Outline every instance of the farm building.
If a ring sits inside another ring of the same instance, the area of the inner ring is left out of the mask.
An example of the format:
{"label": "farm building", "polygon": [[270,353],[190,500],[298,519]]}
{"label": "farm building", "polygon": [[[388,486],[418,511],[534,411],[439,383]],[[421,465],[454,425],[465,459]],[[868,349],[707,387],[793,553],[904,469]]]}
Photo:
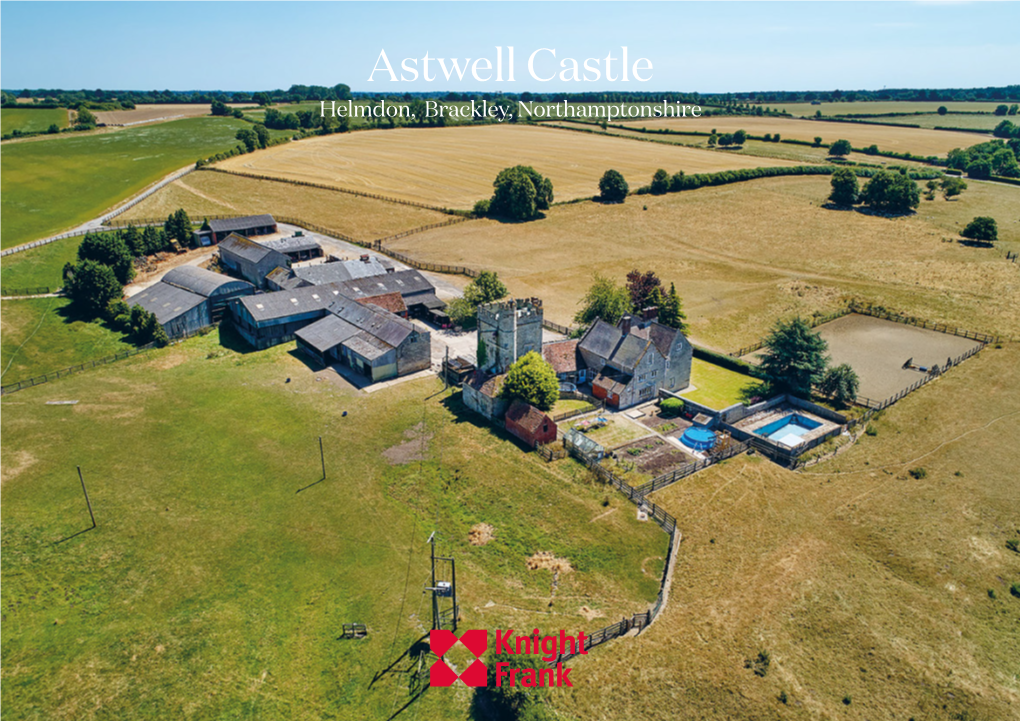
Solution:
{"label": "farm building", "polygon": [[265,282],[267,290],[274,291],[289,290],[302,287],[307,287],[313,284],[295,275],[292,269],[283,267],[277,267],[266,276]]}
{"label": "farm building", "polygon": [[414,318],[428,318],[431,310],[443,310],[446,304],[437,297],[435,287],[417,270],[409,269],[347,281],[340,284],[342,294],[356,300],[366,299],[395,293],[401,296],[410,316]]}
{"label": "farm building", "polygon": [[211,229],[211,239],[213,243],[220,243],[234,233],[247,237],[273,234],[277,232],[277,223],[271,215],[264,214],[262,215],[248,216],[219,220],[215,220],[208,222]]}
{"label": "farm building", "polygon": [[485,345],[487,362],[485,370],[497,373],[504,373],[521,356],[531,351],[540,352],[542,347],[543,329],[543,310],[541,300],[535,298],[506,300],[479,306],[477,314],[478,338]]}
{"label": "farm building", "polygon": [[531,405],[520,401],[515,401],[506,412],[505,423],[506,430],[521,440],[532,448],[555,441],[557,436],[557,426],[548,415]]}
{"label": "farm building", "polygon": [[209,311],[212,322],[219,322],[224,314],[226,307],[232,299],[254,294],[256,288],[250,283],[194,266],[185,265],[172,269],[163,276],[162,282],[205,297],[209,300]]}
{"label": "farm building", "polygon": [[481,370],[476,370],[465,381],[462,387],[462,398],[465,406],[478,413],[490,420],[498,420],[505,414],[508,404],[506,400],[499,397],[499,392],[506,377],[505,374],[493,375]]}
{"label": "farm building", "polygon": [[593,395],[613,406],[622,408],[655,398],[659,389],[675,391],[689,386],[692,358],[692,347],[681,332],[652,320],[641,321],[627,315],[615,327],[599,319],[591,326],[578,343],[578,351],[592,381]]}
{"label": "farm building", "polygon": [[328,307],[326,316],[294,332],[298,347],[324,365],[339,362],[356,370],[373,381],[381,381],[428,369],[431,365],[431,352],[430,335],[427,331],[420,331],[414,324],[374,305],[364,304],[340,296]]}
{"label": "farm building", "polygon": [[320,286],[313,286],[244,297],[230,306],[233,321],[236,328],[249,344],[259,350],[292,340],[296,331],[325,316],[327,307],[340,295],[336,284]]}
{"label": "farm building", "polygon": [[584,383],[587,379],[587,370],[578,350],[578,339],[549,342],[542,347],[543,357],[553,368],[560,381],[572,383]]}
{"label": "farm building", "polygon": [[401,295],[395,292],[366,298],[359,299],[357,302],[364,304],[370,304],[381,308],[401,317],[406,318],[408,314],[408,309]]}
{"label": "farm building", "polygon": [[233,233],[219,243],[219,256],[224,266],[259,288],[264,287],[266,277],[278,267],[288,268],[290,264],[289,258],[284,254],[266,247],[238,234]]}
{"label": "farm building", "polygon": [[286,238],[261,241],[260,245],[281,253],[285,255],[293,262],[301,262],[323,257],[323,250],[319,243],[312,238],[303,235],[300,231],[294,235]]}
{"label": "farm building", "polygon": [[211,325],[210,306],[206,297],[163,281],[160,281],[125,300],[129,306],[139,306],[154,314],[170,339],[180,338]]}

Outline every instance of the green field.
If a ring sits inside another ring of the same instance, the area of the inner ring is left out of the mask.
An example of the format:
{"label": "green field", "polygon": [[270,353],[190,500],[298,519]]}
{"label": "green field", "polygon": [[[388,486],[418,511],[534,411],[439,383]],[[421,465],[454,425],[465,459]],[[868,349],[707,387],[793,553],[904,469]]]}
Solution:
{"label": "green field", "polygon": [[[383,720],[409,701],[416,656],[401,656],[427,631],[429,607],[422,590],[428,578],[428,535],[438,529],[439,552],[455,555],[463,627],[592,630],[646,607],[656,594],[666,537],[653,523],[638,523],[629,501],[597,484],[570,458],[547,464],[471,414],[433,377],[365,395],[336,380],[318,381],[290,344],[247,355],[226,349],[215,334],[5,397],[2,402],[3,457],[2,703],[9,719],[321,718]],[[468,718],[471,694],[432,688],[408,712],[426,720]],[[550,571],[527,569],[526,559],[540,550],[571,563],[552,596]],[[81,465],[99,527],[91,529],[74,466]],[[367,623],[369,636],[361,641],[340,641],[341,623]],[[478,546],[468,544],[468,531],[482,521],[493,526],[493,540]],[[324,439],[327,479],[321,482],[317,439]],[[45,405],[51,399],[79,400],[75,406]]]}
{"label": "green field", "polygon": [[74,262],[77,257],[77,248],[83,238],[79,236],[61,240],[25,251],[6,256],[0,260],[0,277],[4,289],[20,289],[38,287],[56,288],[62,285],[62,269],[66,262]]}
{"label": "green field", "polygon": [[[875,120],[883,123],[917,125],[923,128],[952,128],[986,130],[991,131],[1006,118],[1015,121],[1016,117],[1008,118],[992,115],[949,114],[943,115],[931,114],[885,117],[875,118]],[[979,136],[975,136],[975,143],[985,140]]]}
{"label": "green field", "polygon": [[691,383],[697,390],[681,393],[683,397],[717,410],[722,410],[745,400],[743,390],[759,385],[758,381],[747,376],[694,357],[692,361]]}
{"label": "green field", "polygon": [[3,342],[0,346],[0,371],[4,385],[74,365],[106,357],[135,347],[125,341],[123,335],[99,323],[86,322],[70,318],[67,311],[70,301],[62,297],[3,301],[0,312]]}
{"label": "green field", "polygon": [[234,135],[239,128],[250,126],[243,121],[231,118],[191,118],[161,124],[80,136],[73,134],[51,139],[5,145],[0,163],[3,180],[3,194],[0,202],[3,218],[2,247],[7,248],[60,232],[97,216],[107,209],[175,170],[235,145]]}
{"label": "green field", "polygon": [[1012,101],[977,102],[929,101],[859,101],[831,103],[825,102],[818,105],[807,103],[764,103],[763,105],[779,109],[798,116],[814,116],[817,111],[821,111],[824,115],[881,115],[891,113],[914,113],[919,112],[936,113],[939,106],[945,106],[949,112],[993,112],[999,104],[1011,105]]}
{"label": "green field", "polygon": [[68,127],[68,111],[63,108],[35,109],[4,108],[0,110],[0,131],[4,136],[16,130],[26,133],[45,132],[53,123],[62,128]]}

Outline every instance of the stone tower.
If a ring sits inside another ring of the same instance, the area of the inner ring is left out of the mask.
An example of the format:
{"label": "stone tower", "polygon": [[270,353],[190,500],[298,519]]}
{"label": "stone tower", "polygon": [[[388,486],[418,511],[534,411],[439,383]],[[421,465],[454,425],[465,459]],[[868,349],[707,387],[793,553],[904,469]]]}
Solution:
{"label": "stone tower", "polygon": [[505,373],[513,362],[526,353],[533,351],[541,353],[543,333],[543,312],[541,300],[536,298],[504,300],[479,306],[477,311],[478,327],[478,337],[486,346],[486,362],[480,369],[496,374]]}

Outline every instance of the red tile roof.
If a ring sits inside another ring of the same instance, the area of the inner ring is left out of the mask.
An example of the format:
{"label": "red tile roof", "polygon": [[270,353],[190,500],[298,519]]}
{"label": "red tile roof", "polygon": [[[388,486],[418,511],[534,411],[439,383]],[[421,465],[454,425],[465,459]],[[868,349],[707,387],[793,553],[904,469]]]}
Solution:
{"label": "red tile roof", "polygon": [[578,368],[578,357],[577,348],[579,340],[556,341],[542,346],[543,357],[553,368],[557,374],[576,372]]}
{"label": "red tile roof", "polygon": [[543,412],[531,405],[518,400],[512,404],[506,414],[506,420],[515,424],[530,434],[537,434],[545,422],[556,426],[551,419]]}

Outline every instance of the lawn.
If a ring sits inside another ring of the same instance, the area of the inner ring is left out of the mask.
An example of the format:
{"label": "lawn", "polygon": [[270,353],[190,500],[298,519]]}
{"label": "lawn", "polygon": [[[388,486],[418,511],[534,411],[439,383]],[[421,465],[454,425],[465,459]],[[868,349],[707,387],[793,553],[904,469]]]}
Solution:
{"label": "lawn", "polygon": [[692,361],[691,383],[697,390],[682,393],[683,397],[717,410],[721,410],[746,400],[743,390],[760,384],[752,378],[695,357]]}
{"label": "lawn", "polygon": [[586,410],[592,407],[590,403],[585,400],[565,399],[560,399],[548,413],[553,416],[577,410]]}
{"label": "lawn", "polygon": [[62,269],[67,262],[74,262],[77,258],[77,249],[83,237],[78,236],[57,241],[25,251],[6,256],[0,259],[0,277],[4,289],[18,289],[40,287],[48,287],[55,289],[62,286]]}
{"label": "lawn", "polygon": [[[1005,542],[1018,540],[1016,478],[1020,450],[1014,441],[1020,430],[1020,348],[1015,343],[1001,350],[990,348],[887,410],[874,425],[875,432],[835,459],[800,473],[790,472],[758,456],[741,456],[701,472],[650,496],[676,518],[683,539],[667,611],[636,642],[601,649],[577,664],[576,676],[597,684],[597,695],[582,688],[557,692],[557,705],[583,718],[646,721],[677,716],[702,719],[1003,719],[1016,717],[1016,659],[1020,657],[1016,620],[1020,600],[1010,595],[1010,584],[1020,583],[1020,557]],[[744,666],[762,650],[771,657],[764,677]],[[908,471],[924,468],[924,478],[913,478]]]}
{"label": "lawn", "polygon": [[[654,524],[637,522],[633,507],[620,495],[591,484],[587,473],[571,459],[549,465],[467,411],[432,377],[365,395],[330,379],[319,381],[290,344],[260,353],[239,353],[222,346],[214,334],[3,398],[2,699],[5,717],[24,719],[313,717],[346,719],[385,718],[407,702],[418,655],[402,656],[427,631],[429,608],[422,590],[429,576],[427,537],[436,530],[440,553],[455,555],[462,628],[534,628],[588,632],[648,606],[658,591],[658,576],[641,570],[646,559],[664,556],[666,537]],[[413,705],[422,719],[466,718],[471,694],[432,689]],[[526,559],[537,551],[548,551],[571,564],[552,596],[550,571],[527,569]],[[81,465],[99,527],[91,531],[74,466]],[[341,623],[365,622],[370,634],[360,642],[339,640]],[[468,543],[468,530],[482,521],[493,526],[493,540],[479,547]],[[320,483],[318,436],[324,437],[326,479]],[[45,405],[54,398],[79,400],[75,406]]]}
{"label": "lawn", "polygon": [[423,260],[497,271],[515,297],[543,297],[546,318],[558,323],[570,323],[595,271],[622,282],[630,269],[655,270],[667,285],[674,281],[684,303],[695,342],[728,352],[757,341],[778,318],[837,310],[847,297],[856,297],[935,321],[1006,336],[1020,337],[1019,294],[1016,265],[1008,263],[999,251],[951,242],[970,219],[984,214],[998,219],[1002,249],[1020,250],[1020,225],[1009,222],[1020,199],[1020,188],[974,181],[958,200],[923,201],[916,214],[896,219],[822,208],[831,188],[828,177],[791,177],[764,179],[662,196],[631,197],[621,206],[581,203],[551,208],[545,219],[519,224],[480,220],[412,236],[390,244],[394,249]]}
{"label": "lawn", "polygon": [[212,172],[193,173],[165,187],[120,216],[121,220],[144,218],[164,218],[178,208],[184,207],[194,219],[205,214],[252,214],[265,213],[298,218],[365,241],[381,238],[414,228],[449,220],[450,216],[435,211],[332,191]]}
{"label": "lawn", "polygon": [[0,312],[3,341],[0,345],[0,369],[4,385],[35,376],[106,357],[135,347],[124,339],[124,335],[101,324],[76,320],[68,314],[69,299],[62,298],[41,298],[27,300],[4,300]]}
{"label": "lawn", "polygon": [[228,159],[219,166],[244,172],[326,184],[444,207],[470,209],[477,200],[491,196],[494,177],[505,167],[521,164],[532,166],[552,180],[556,201],[594,196],[598,191],[598,181],[607,168],[615,168],[629,178],[649,180],[659,167],[693,173],[773,165],[795,165],[787,161],[749,158],[658,144],[635,143],[628,140],[519,124],[425,129],[403,128],[332,135],[270,148],[259,153]]}
{"label": "lawn", "polygon": [[588,432],[587,436],[608,450],[651,435],[650,431],[642,426],[623,418],[610,418],[605,426]]}
{"label": "lawn", "polygon": [[903,128],[869,124],[819,121],[772,117],[721,116],[717,117],[669,119],[647,119],[634,121],[626,124],[641,128],[708,132],[714,129],[721,133],[732,133],[739,129],[756,136],[779,133],[782,138],[811,141],[820,136],[826,144],[845,138],[857,149],[876,144],[881,151],[909,152],[919,156],[945,156],[952,148],[967,147],[987,139],[978,134],[925,129]]}
{"label": "lawn", "polygon": [[6,248],[51,235],[98,216],[107,209],[175,170],[235,145],[234,134],[248,123],[232,118],[192,118],[171,122],[90,135],[67,134],[49,139],[5,145],[0,161],[4,191],[0,202],[3,218],[2,247]]}
{"label": "lawn", "polygon": [[[28,109],[18,108],[2,108],[0,112],[0,131],[4,136],[16,130],[26,133],[42,132],[47,130],[52,124],[56,124],[59,128],[65,128],[69,125],[67,108]],[[5,146],[4,153],[8,152],[9,146]]]}

